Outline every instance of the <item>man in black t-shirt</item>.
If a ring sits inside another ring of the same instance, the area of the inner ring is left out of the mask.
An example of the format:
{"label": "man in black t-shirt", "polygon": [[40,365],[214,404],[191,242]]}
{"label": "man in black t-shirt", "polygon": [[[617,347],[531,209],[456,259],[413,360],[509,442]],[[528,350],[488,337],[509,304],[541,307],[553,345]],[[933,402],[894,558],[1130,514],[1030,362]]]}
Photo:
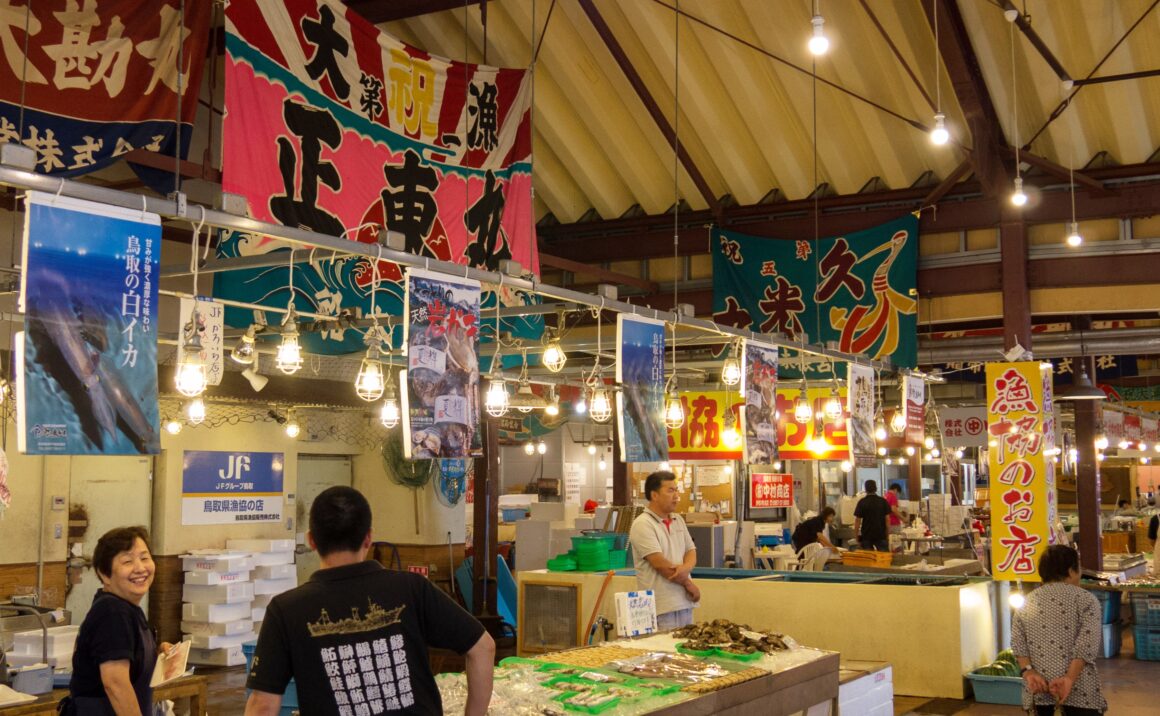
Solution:
{"label": "man in black t-shirt", "polygon": [[890,504],[882,497],[877,494],[877,485],[875,480],[867,480],[864,485],[867,494],[858,503],[855,508],[855,529],[861,548],[869,550],[888,551],[888,529],[887,520],[892,511]]}
{"label": "man in black t-shirt", "polygon": [[819,514],[800,523],[794,531],[792,537],[792,541],[795,552],[800,552],[806,545],[818,542],[827,548],[837,552],[837,548],[831,543],[826,534],[826,528],[833,522],[836,513],[833,507],[825,506]]}
{"label": "man in black t-shirt", "polygon": [[284,689],[291,678],[296,679],[300,713],[312,715],[354,716],[386,714],[441,714],[443,705],[428,661],[428,647],[446,648],[465,655],[468,690],[466,715],[483,716],[490,702],[495,644],[479,622],[421,575],[386,570],[377,562],[365,560],[372,542],[370,506],[360,492],[348,487],[332,487],[321,493],[311,506],[309,544],[319,552],[321,567],[306,584],[275,597],[268,605],[246,686],[252,691],[246,706],[246,716],[278,714]]}

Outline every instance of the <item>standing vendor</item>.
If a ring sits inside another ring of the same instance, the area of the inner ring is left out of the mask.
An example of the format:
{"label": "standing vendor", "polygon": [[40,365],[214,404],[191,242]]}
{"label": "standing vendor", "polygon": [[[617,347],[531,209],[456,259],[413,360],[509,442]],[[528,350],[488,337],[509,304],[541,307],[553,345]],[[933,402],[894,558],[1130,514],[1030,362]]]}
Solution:
{"label": "standing vendor", "polygon": [[656,601],[658,631],[665,631],[691,624],[693,607],[700,598],[700,589],[691,579],[691,572],[696,563],[696,548],[683,519],[674,515],[680,499],[674,473],[666,471],[651,473],[645,480],[645,493],[649,504],[633,523],[630,532],[630,540],[634,556],[638,590],[653,590]]}
{"label": "standing vendor", "polygon": [[857,504],[855,508],[855,529],[861,549],[868,550],[889,551],[888,542],[888,517],[891,513],[891,508],[888,502],[877,494],[877,484],[875,480],[866,480],[864,484],[866,495]]}

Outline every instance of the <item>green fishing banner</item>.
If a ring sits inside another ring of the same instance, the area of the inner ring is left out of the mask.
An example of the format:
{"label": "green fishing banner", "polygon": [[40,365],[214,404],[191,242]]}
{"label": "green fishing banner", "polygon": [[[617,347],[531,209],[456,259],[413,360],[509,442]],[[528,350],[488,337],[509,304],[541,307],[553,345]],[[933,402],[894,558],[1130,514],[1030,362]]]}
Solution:
{"label": "green fishing banner", "polygon": [[[714,320],[718,323],[801,340],[805,335],[811,343],[834,343],[841,351],[877,359],[890,359],[896,367],[915,367],[917,355],[917,296],[918,217],[908,214],[893,221],[863,231],[811,241],[758,237],[717,229],[712,232],[714,292]],[[807,357],[807,372],[829,374],[832,369],[825,360],[812,365]]]}

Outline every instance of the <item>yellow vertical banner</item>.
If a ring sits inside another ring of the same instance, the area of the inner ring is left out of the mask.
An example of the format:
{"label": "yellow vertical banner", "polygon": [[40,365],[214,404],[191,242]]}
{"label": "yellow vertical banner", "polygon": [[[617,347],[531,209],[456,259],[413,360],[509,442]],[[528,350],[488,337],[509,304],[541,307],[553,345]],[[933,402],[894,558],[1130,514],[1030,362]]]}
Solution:
{"label": "yellow vertical banner", "polygon": [[1050,528],[1055,512],[1054,468],[1050,455],[1054,447],[1054,421],[1052,409],[1050,365],[1032,361],[1009,363],[990,363],[986,365],[988,434],[997,442],[987,455],[990,478],[992,573],[994,579],[1012,581],[1040,581],[1037,570],[1039,556],[1053,540]]}

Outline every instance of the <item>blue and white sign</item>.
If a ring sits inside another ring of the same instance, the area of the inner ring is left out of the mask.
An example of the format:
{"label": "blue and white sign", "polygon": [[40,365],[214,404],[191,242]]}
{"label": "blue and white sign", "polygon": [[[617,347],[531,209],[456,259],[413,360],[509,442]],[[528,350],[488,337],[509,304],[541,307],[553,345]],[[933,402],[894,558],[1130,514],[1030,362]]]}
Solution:
{"label": "blue and white sign", "polygon": [[182,475],[182,525],[231,524],[281,521],[283,500],[284,454],[260,452],[184,451]]}
{"label": "blue and white sign", "polygon": [[615,593],[614,598],[616,610],[617,628],[618,635],[622,637],[640,636],[654,633],[658,630],[655,595],[652,590],[642,590],[629,592]]}
{"label": "blue and white sign", "polygon": [[618,334],[616,376],[621,388],[616,394],[620,447],[625,462],[658,462],[668,460],[668,432],[664,421],[665,399],[665,323],[619,313],[617,325]]}

